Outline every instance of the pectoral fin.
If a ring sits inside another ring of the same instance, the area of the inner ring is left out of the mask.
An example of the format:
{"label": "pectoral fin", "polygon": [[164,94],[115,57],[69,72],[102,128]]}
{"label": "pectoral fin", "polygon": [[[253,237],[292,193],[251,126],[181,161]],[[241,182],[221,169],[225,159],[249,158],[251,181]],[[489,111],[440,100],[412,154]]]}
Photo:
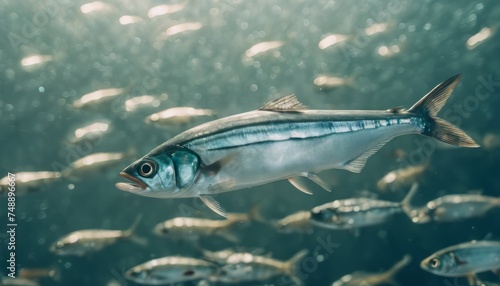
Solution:
{"label": "pectoral fin", "polygon": [[202,167],[208,174],[215,175],[220,171],[222,167],[228,164],[229,164],[235,159],[236,155],[235,153],[232,153],[208,165],[202,165]]}
{"label": "pectoral fin", "polygon": [[306,178],[320,186],[322,188],[329,192],[331,192],[330,186],[325,182],[317,175],[313,173],[303,173],[299,175],[301,176],[292,177],[288,178],[289,182],[295,187],[301,191],[307,194],[312,195],[312,191],[310,191],[308,185],[307,187],[307,183]]}
{"label": "pectoral fin", "polygon": [[206,195],[200,195],[199,197],[211,210],[224,217],[227,218],[227,214],[225,210],[220,206],[219,202],[215,200],[212,196]]}

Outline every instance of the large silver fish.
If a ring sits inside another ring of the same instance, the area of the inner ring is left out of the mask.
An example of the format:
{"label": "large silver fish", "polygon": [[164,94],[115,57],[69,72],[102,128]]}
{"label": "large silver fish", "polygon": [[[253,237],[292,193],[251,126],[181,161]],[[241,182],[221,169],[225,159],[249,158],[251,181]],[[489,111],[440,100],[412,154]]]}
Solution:
{"label": "large silver fish", "polygon": [[116,183],[117,188],[140,195],[161,198],[175,198],[198,197],[214,211],[224,216],[225,212],[211,195],[264,184],[278,180],[287,179],[302,191],[309,192],[302,181],[305,177],[325,188],[329,188],[315,173],[329,169],[338,168],[360,173],[369,157],[375,153],[386,143],[394,137],[407,134],[422,134],[456,146],[471,147],[478,147],[475,141],[458,128],[436,116],[460,80],[459,74],[438,85],[409,109],[395,108],[384,111],[371,111],[307,110],[293,95],[282,97],[267,104],[257,110],[224,118],[206,123],[186,131],[167,141],[127,167],[119,174],[133,183]]}

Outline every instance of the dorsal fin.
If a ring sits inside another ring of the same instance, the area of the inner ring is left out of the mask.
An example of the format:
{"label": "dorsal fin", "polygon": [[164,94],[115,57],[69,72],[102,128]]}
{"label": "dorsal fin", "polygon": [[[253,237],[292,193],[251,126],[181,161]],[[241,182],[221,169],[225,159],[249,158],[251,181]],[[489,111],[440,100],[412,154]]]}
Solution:
{"label": "dorsal fin", "polygon": [[267,111],[286,112],[294,112],[306,109],[306,106],[299,102],[295,95],[291,94],[293,95],[290,95],[284,96],[272,101],[265,104],[265,105],[258,109],[259,110]]}

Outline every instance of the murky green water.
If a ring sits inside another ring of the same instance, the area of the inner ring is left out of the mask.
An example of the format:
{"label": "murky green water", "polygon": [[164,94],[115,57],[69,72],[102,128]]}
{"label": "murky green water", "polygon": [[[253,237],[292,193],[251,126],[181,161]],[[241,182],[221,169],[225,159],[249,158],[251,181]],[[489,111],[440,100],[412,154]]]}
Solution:
{"label": "murky green water", "polygon": [[[126,283],[121,273],[133,266],[153,258],[170,255],[201,256],[193,244],[156,237],[151,231],[156,224],[167,219],[188,214],[206,218],[218,218],[197,200],[187,199],[162,200],[136,196],[116,189],[114,184],[121,180],[117,174],[127,165],[171,137],[211,118],[204,118],[176,127],[162,128],[144,123],[145,116],[170,107],[187,106],[216,110],[218,118],[252,110],[277,97],[293,93],[311,109],[385,109],[398,106],[409,107],[434,86],[455,74],[462,73],[463,79],[440,115],[464,130],[480,144],[487,133],[500,135],[498,124],[500,77],[499,39],[500,7],[495,0],[446,2],[397,0],[387,1],[246,1],[235,0],[174,2],[148,1],[108,1],[89,10],[84,1],[53,0],[37,1],[0,0],[0,143],[2,148],[0,178],[10,172],[37,171],[60,171],[74,161],[91,153],[137,151],[134,155],[111,167],[78,180],[67,178],[16,200],[16,268],[58,267],[61,273],[61,281],[41,280],[40,285],[104,285],[113,279]],[[286,260],[301,249],[308,249],[310,254],[299,267],[306,285],[329,285],[342,276],[358,270],[375,272],[387,269],[406,254],[410,254],[414,261],[394,278],[402,285],[467,285],[466,280],[435,276],[420,269],[420,261],[437,250],[458,243],[482,238],[499,239],[500,224],[497,209],[483,217],[450,223],[413,224],[403,213],[381,225],[350,231],[332,231],[315,228],[312,234],[283,234],[268,226],[256,223],[235,229],[242,242],[236,245],[251,250],[260,248],[278,259]],[[499,196],[499,147],[472,149],[445,148],[416,135],[396,138],[370,159],[360,175],[341,170],[325,171],[319,175],[334,187],[331,194],[316,188],[313,196],[302,194],[285,181],[220,195],[216,198],[230,212],[245,212],[259,202],[263,217],[275,219],[334,200],[365,195],[367,190],[386,200],[401,201],[408,189],[399,189],[391,193],[378,193],[375,183],[387,172],[405,166],[428,162],[428,168],[418,180],[421,187],[414,204],[418,205],[443,195],[481,189],[483,195]],[[60,237],[75,230],[92,228],[127,229],[138,214],[144,215],[137,233],[149,240],[147,247],[124,241],[86,257],[59,257],[49,252],[49,246]],[[98,120],[109,122],[112,131],[93,143],[77,146],[64,143],[75,129]],[[124,94],[95,110],[74,109],[71,103],[85,94],[106,88],[125,88]],[[315,77],[323,74],[352,79],[352,84],[329,90],[319,90],[313,84]],[[124,101],[138,95],[152,95],[162,100],[160,104],[132,112],[126,112]],[[244,54],[253,45],[267,41],[282,41],[280,47],[250,58]],[[214,235],[199,242],[204,248],[221,249],[234,245]],[[160,4],[178,5],[178,11],[155,17],[149,9]],[[329,34],[341,34],[347,40],[322,49],[317,45]],[[0,229],[7,229],[7,198],[1,198]],[[8,256],[8,234],[2,230],[1,258],[4,262]],[[485,27],[490,28],[490,36],[478,44],[471,38]],[[176,33],[168,27],[190,22],[192,31]],[[286,281],[280,278],[251,285],[285,285]],[[371,35],[374,24],[386,24],[384,31]],[[485,280],[498,281],[498,276],[488,273],[482,276]],[[126,14],[139,18],[122,18]],[[7,276],[6,266],[0,272]]]}

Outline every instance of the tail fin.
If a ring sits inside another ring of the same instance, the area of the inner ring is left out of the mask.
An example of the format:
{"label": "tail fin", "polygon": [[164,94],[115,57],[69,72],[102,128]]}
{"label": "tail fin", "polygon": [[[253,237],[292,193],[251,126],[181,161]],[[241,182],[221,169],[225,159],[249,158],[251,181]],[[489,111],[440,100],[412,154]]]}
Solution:
{"label": "tail fin", "polygon": [[261,216],[260,212],[260,208],[261,202],[257,202],[248,212],[244,213],[227,213],[227,220],[229,225],[234,223],[241,222],[249,222],[253,221],[261,223],[268,223],[268,222],[265,218]]}
{"label": "tail fin", "polygon": [[393,285],[397,285],[398,284],[394,281],[394,277],[397,273],[411,262],[412,258],[410,255],[405,255],[402,259],[390,268],[390,269],[383,273],[385,279],[384,280],[385,282]]}
{"label": "tail fin", "polygon": [[303,285],[303,282],[297,272],[298,265],[303,258],[308,254],[308,250],[304,249],[297,253],[287,261],[283,263],[282,270],[284,275],[285,275],[291,280],[290,282],[294,285]]}
{"label": "tail fin", "polygon": [[285,262],[284,263],[284,270],[283,268],[284,273],[293,277],[296,275],[296,268],[301,260],[308,254],[308,250],[304,249],[297,253],[287,261]]}
{"label": "tail fin", "polygon": [[412,210],[413,212],[413,208],[411,204],[411,201],[417,192],[418,190],[418,183],[416,182],[414,182],[411,187],[411,188],[405,197],[401,202],[401,206],[406,215],[412,219],[413,215]]}
{"label": "tail fin", "polygon": [[260,211],[261,203],[259,202],[252,207],[248,213],[250,220],[261,223],[265,224],[269,224],[268,220],[267,220],[261,215]]}
{"label": "tail fin", "polygon": [[142,218],[142,214],[139,214],[136,218],[132,225],[131,225],[129,229],[123,231],[123,237],[129,239],[133,242],[142,246],[146,246],[148,244],[148,240],[146,238],[135,235],[135,231]]}
{"label": "tail fin", "polygon": [[423,134],[452,145],[464,147],[480,147],[471,137],[457,127],[446,121],[436,116],[436,115],[444,105],[461,78],[461,75],[456,75],[441,83],[434,88],[410,108],[408,111],[413,113],[427,116],[430,124],[425,130]]}
{"label": "tail fin", "polygon": [[133,235],[135,231],[135,230],[142,219],[142,214],[139,214],[136,218],[132,225],[128,229],[124,231],[124,235],[125,237],[129,237]]}

